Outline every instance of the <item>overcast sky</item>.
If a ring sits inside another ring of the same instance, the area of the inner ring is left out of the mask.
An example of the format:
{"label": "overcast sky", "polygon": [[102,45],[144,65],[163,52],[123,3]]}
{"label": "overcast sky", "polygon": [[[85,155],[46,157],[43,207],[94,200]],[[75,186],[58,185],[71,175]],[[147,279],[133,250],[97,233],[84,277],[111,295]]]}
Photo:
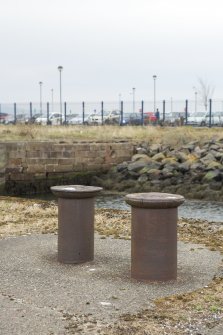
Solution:
{"label": "overcast sky", "polygon": [[156,85],[157,99],[192,99],[194,95],[193,87],[198,85],[199,77],[215,87],[213,98],[223,99],[223,75],[222,71],[223,61],[223,0],[217,0],[52,0],[0,0],[0,48],[1,52],[0,81],[0,102],[26,102],[39,100],[39,81],[43,82],[42,90],[43,100],[50,101],[53,88],[55,100],[59,100],[59,76],[58,65],[63,65],[62,80],[62,90],[63,100],[72,101],[117,101],[120,93],[123,100],[131,100],[130,92],[134,86],[136,99],[153,100],[153,74],[157,75]]}

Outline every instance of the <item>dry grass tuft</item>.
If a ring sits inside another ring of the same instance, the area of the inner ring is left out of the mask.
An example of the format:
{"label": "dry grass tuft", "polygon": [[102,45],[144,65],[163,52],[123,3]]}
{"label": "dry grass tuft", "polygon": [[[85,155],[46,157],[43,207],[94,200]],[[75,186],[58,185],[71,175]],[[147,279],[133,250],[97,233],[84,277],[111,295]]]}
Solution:
{"label": "dry grass tuft", "polygon": [[25,125],[19,124],[21,125],[0,125],[0,136],[1,140],[8,141],[46,141],[51,140],[66,141],[70,142],[83,140],[98,141],[128,140],[137,141],[146,141],[150,143],[167,143],[174,146],[184,144],[193,141],[202,141],[212,139],[218,139],[222,138],[222,132],[221,128],[203,128],[181,127],[169,127],[161,128],[163,127],[145,126],[144,127],[138,126],[127,126],[123,127],[117,126],[51,126]]}

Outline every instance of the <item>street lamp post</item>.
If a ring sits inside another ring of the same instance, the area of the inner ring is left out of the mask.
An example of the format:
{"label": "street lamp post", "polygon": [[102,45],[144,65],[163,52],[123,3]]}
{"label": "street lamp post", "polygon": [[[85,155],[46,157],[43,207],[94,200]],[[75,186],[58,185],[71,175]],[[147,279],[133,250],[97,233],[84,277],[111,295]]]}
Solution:
{"label": "street lamp post", "polygon": [[39,83],[40,89],[40,114],[42,118],[42,86],[43,82],[40,81]]}
{"label": "street lamp post", "polygon": [[119,109],[121,112],[121,93],[119,93]]}
{"label": "street lamp post", "polygon": [[154,115],[156,112],[156,82],[157,76],[155,75],[153,75],[154,85]]}
{"label": "street lamp post", "polygon": [[54,93],[54,91],[55,90],[51,89],[51,97],[52,111],[53,114],[54,110],[54,95],[53,97]]}
{"label": "street lamp post", "polygon": [[195,115],[197,112],[197,91],[195,91]]}
{"label": "street lamp post", "polygon": [[132,90],[133,100],[133,113],[135,113],[135,89],[133,86]]}
{"label": "street lamp post", "polygon": [[61,115],[60,120],[60,124],[62,124],[62,79],[61,81],[63,67],[62,66],[58,66],[58,68],[60,75],[60,113]]}

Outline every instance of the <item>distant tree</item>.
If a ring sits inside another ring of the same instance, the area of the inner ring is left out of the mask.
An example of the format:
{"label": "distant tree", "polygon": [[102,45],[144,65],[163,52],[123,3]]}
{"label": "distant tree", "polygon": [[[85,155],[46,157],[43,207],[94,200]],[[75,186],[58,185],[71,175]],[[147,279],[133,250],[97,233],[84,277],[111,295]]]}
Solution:
{"label": "distant tree", "polygon": [[211,99],[212,96],[214,92],[214,87],[210,85],[207,81],[200,78],[198,78],[199,86],[198,92],[201,97],[202,102],[205,108],[205,111],[207,111],[208,105],[208,100]]}

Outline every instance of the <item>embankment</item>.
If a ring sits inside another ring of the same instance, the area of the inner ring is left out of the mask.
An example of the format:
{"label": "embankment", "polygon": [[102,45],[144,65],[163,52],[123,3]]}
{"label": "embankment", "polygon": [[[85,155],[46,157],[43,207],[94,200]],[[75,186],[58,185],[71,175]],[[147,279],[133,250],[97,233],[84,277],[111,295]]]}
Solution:
{"label": "embankment", "polygon": [[223,139],[210,139],[206,140],[195,141],[182,145],[175,145],[137,141],[130,141],[118,140],[114,142],[84,141],[67,142],[63,141],[14,142],[0,143],[0,173],[2,193],[11,195],[30,194],[49,192],[50,186],[64,184],[85,184],[101,186],[107,190],[123,192],[165,192],[182,194],[188,198],[218,201],[223,201]]}
{"label": "embankment", "polygon": [[216,201],[223,201],[223,140],[208,140],[203,142],[194,141],[176,148],[167,144],[153,144],[143,143],[136,148],[135,153],[129,161],[125,161],[113,168],[107,173],[99,177],[94,177],[94,183],[107,189],[119,191],[132,192],[165,192],[182,194],[187,198],[211,200]]}

